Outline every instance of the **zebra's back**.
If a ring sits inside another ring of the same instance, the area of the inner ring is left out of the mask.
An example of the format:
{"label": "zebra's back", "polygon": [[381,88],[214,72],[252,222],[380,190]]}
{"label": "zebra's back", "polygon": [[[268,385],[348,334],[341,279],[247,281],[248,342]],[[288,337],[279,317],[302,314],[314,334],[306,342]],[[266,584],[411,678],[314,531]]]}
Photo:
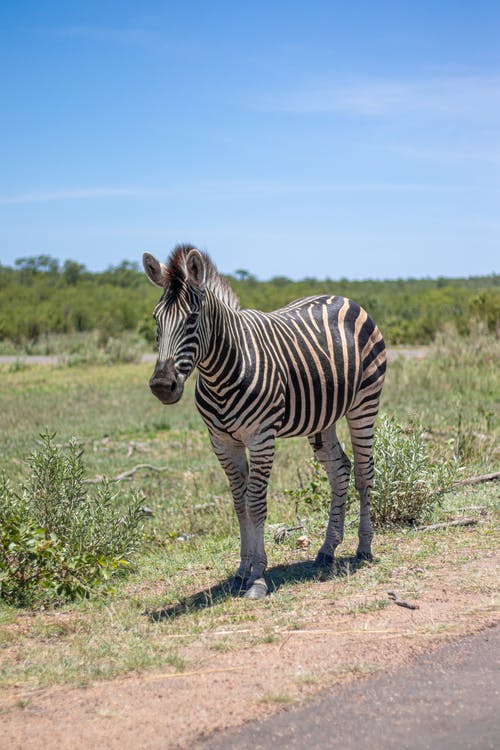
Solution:
{"label": "zebra's back", "polygon": [[[210,431],[225,432],[246,443],[262,429],[273,431],[276,437],[308,436],[320,432],[332,425],[355,405],[367,387],[381,389],[385,367],[385,347],[381,334],[367,313],[355,302],[340,296],[316,296],[298,300],[281,309],[268,313],[252,310],[231,311],[214,343],[213,357],[222,363],[207,377],[205,370],[207,363],[201,363],[196,392],[196,404]],[[373,378],[371,386],[367,379]]]}
{"label": "zebra's back", "polygon": [[379,330],[364,309],[350,299],[337,296],[318,296],[295,301],[286,307],[270,314],[281,353],[286,375],[285,400],[285,414],[277,436],[311,435],[323,430],[338,420],[372,390],[380,391],[385,371],[385,345]]}

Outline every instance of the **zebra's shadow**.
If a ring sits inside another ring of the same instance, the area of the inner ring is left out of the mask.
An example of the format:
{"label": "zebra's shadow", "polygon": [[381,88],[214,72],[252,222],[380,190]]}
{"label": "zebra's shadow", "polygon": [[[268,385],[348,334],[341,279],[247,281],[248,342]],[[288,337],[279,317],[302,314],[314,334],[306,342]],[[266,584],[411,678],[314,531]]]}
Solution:
{"label": "zebra's shadow", "polygon": [[[354,575],[365,563],[354,556],[345,556],[337,558],[332,568],[326,569],[319,569],[314,566],[312,561],[305,561],[275,566],[266,570],[266,579],[271,595],[285,585],[310,581],[324,581]],[[215,585],[185,597],[175,604],[167,605],[145,613],[151,621],[173,620],[182,615],[210,608],[227,599],[240,597],[245,593],[234,589],[233,578],[228,578]]]}

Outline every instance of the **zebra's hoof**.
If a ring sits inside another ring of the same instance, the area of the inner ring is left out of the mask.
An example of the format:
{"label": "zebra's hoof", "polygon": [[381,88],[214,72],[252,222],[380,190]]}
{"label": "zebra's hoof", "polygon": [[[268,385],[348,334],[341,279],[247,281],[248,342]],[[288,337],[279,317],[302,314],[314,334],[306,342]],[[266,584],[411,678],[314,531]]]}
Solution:
{"label": "zebra's hoof", "polygon": [[268,592],[268,588],[266,583],[265,583],[264,579],[257,579],[244,594],[244,598],[249,599],[261,599],[265,598]]}
{"label": "zebra's hoof", "polygon": [[317,555],[313,565],[314,568],[323,569],[332,567],[334,562],[334,556],[320,551]]}
{"label": "zebra's hoof", "polygon": [[373,560],[373,556],[371,552],[366,552],[360,551],[358,550],[356,554],[356,560],[360,562],[366,561],[367,562],[372,562]]}
{"label": "zebra's hoof", "polygon": [[248,579],[237,575],[231,580],[231,593],[236,596],[241,594],[247,590]]}

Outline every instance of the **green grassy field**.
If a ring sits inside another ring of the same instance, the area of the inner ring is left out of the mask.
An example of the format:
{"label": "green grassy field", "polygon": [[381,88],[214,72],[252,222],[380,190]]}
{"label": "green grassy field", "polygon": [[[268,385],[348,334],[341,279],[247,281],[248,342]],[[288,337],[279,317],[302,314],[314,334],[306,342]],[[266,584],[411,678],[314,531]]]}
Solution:
{"label": "green grassy field", "polygon": [[[310,453],[306,440],[279,441],[269,494],[269,524],[297,525],[297,513],[305,527],[290,534],[282,544],[275,543],[271,530],[267,532],[271,597],[257,604],[226,596],[219,584],[232,575],[238,560],[238,533],[226,480],[209,446],[207,434],[193,403],[193,381],[188,385],[181,403],[165,408],[151,394],[147,385],[152,365],[120,364],[108,366],[64,367],[1,366],[0,393],[1,442],[0,467],[16,482],[27,472],[24,461],[42,430],[55,431],[62,445],[74,436],[82,442],[88,477],[116,475],[139,464],[151,464],[163,471],[139,470],[130,481],[116,483],[117,503],[125,503],[133,491],[142,493],[142,501],[154,514],[145,519],[144,542],[132,573],[114,582],[114,591],[50,611],[27,612],[0,603],[0,680],[4,686],[23,685],[34,687],[58,683],[80,683],[164,664],[180,671],[190,666],[182,646],[197,634],[259,619],[259,628],[238,640],[239,649],[270,636],[276,626],[300,627],[306,617],[300,601],[316,582],[307,564],[321,543],[322,523],[307,514],[288,491],[311,475]],[[390,362],[381,411],[400,422],[406,430],[424,429],[430,462],[437,457],[456,463],[458,478],[498,470],[499,342],[479,332],[466,341],[451,334],[438,340],[423,360],[396,359]],[[354,590],[368,591],[388,579],[393,568],[412,562],[433,569],[446,547],[451,560],[459,553],[460,531],[448,530],[414,540],[414,531],[379,530],[374,542],[376,564],[363,567],[356,576],[341,576],[334,581],[338,595]],[[468,544],[480,552],[493,547],[499,485],[480,485],[449,492],[434,514],[435,521],[479,513],[484,522],[468,532]],[[348,555],[355,552],[356,522],[353,508],[348,517],[346,539],[340,554]],[[214,640],[213,648],[223,650],[237,647],[222,637]],[[168,615],[158,623],[144,613],[162,609]],[[311,548],[297,548],[297,537],[306,534]],[[347,441],[345,426],[338,433]]]}

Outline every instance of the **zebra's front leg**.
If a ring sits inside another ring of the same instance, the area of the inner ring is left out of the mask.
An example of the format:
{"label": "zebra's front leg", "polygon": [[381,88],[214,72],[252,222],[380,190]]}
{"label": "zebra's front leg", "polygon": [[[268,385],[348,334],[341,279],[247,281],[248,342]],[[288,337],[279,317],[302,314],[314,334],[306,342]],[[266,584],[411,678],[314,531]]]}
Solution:
{"label": "zebra's front leg", "polygon": [[[365,560],[369,561],[373,559],[371,547],[373,532],[370,510],[370,498],[374,475],[374,465],[372,452],[374,436],[374,419],[373,415],[367,420],[360,419],[358,412],[354,411],[347,414],[347,419],[350,430],[354,457],[354,466],[355,484],[360,500],[360,520],[359,524],[357,556],[358,560]],[[371,407],[376,412],[377,404]]]}
{"label": "zebra's front leg", "polygon": [[229,480],[236,514],[238,519],[240,531],[240,563],[233,581],[233,590],[238,591],[246,589],[247,581],[251,574],[253,545],[252,525],[249,519],[246,503],[246,498],[248,478],[248,465],[245,445],[227,435],[221,436],[210,434],[211,442],[216,455]]}
{"label": "zebra's front leg", "polygon": [[344,533],[345,503],[349,484],[351,464],[341,447],[336,434],[335,424],[328,430],[310,437],[309,441],[313,449],[315,457],[324,467],[328,477],[331,489],[331,503],[328,523],[324,542],[319,551],[314,563],[316,567],[323,568],[331,566],[334,561],[335,548],[342,542]]}
{"label": "zebra's front leg", "polygon": [[275,440],[274,435],[261,435],[254,439],[249,447],[250,461],[250,469],[247,487],[247,500],[246,504],[251,534],[252,556],[251,566],[252,570],[245,598],[260,599],[266,596],[268,589],[264,574],[267,564],[267,557],[264,544],[264,526],[267,515],[267,489],[274,458],[274,448]]}

